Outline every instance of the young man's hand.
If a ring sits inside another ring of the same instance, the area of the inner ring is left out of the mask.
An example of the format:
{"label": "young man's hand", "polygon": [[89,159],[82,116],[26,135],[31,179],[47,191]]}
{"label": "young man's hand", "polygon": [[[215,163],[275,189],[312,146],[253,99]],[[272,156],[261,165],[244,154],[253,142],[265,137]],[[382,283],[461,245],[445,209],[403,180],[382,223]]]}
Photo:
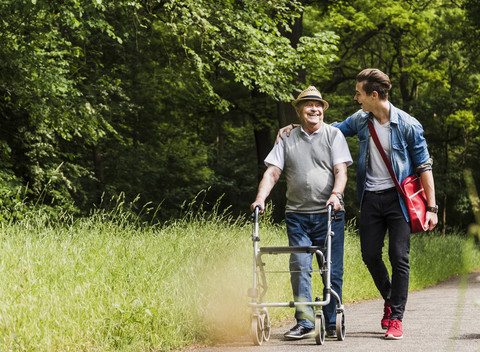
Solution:
{"label": "young man's hand", "polygon": [[291,130],[292,130],[300,125],[293,124],[290,124],[280,129],[277,135],[277,137],[275,143],[278,144],[279,140],[282,139],[283,139],[283,133],[286,133],[286,136],[289,137]]}
{"label": "young man's hand", "polygon": [[427,230],[433,230],[436,226],[438,222],[438,217],[436,213],[426,211],[425,227],[429,226]]}

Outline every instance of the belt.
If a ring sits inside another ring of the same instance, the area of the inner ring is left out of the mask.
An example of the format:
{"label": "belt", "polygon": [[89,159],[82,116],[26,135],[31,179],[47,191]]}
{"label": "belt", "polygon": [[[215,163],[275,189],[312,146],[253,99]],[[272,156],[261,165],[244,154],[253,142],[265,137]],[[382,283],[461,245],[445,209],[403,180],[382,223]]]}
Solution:
{"label": "belt", "polygon": [[365,191],[368,192],[376,194],[381,194],[390,192],[395,191],[396,191],[396,188],[395,187],[391,188],[382,190],[370,191]]}

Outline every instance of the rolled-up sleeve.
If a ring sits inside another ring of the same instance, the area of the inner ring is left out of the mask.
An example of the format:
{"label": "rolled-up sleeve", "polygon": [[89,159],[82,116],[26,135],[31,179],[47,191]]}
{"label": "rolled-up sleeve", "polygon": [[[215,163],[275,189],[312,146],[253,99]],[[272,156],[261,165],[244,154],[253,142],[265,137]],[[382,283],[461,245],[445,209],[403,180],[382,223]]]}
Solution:
{"label": "rolled-up sleeve", "polygon": [[415,173],[418,174],[422,173],[423,172],[428,170],[432,170],[433,163],[433,159],[431,158],[429,158],[428,161],[422,164],[415,168]]}
{"label": "rolled-up sleeve", "polygon": [[415,172],[419,174],[425,171],[432,169],[433,161],[429,153],[426,140],[424,136],[424,131],[422,126],[420,123],[416,123],[409,126],[406,136],[408,148],[412,161]]}

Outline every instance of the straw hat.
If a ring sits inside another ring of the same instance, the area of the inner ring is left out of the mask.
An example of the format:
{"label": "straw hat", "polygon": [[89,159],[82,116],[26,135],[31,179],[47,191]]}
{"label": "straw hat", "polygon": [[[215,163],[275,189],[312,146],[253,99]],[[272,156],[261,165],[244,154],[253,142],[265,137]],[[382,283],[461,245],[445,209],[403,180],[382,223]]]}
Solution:
{"label": "straw hat", "polygon": [[329,105],[327,101],[323,100],[321,95],[319,91],[313,86],[309,86],[309,87],[300,93],[297,98],[293,102],[292,100],[292,104],[295,108],[300,101],[313,100],[319,101],[323,103],[323,109],[324,111],[328,109]]}

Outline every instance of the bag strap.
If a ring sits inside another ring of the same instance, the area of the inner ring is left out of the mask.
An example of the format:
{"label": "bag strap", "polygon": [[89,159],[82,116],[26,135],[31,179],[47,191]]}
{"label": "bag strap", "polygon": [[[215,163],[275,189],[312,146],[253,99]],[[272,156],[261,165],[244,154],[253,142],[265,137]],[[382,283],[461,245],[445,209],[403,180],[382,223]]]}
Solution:
{"label": "bag strap", "polygon": [[376,131],[372,122],[370,119],[371,114],[367,118],[368,127],[371,135],[376,146],[388,170],[397,190],[402,196],[404,199],[406,196],[404,191],[401,187],[395,175],[391,164],[380,142],[376,133]]}

